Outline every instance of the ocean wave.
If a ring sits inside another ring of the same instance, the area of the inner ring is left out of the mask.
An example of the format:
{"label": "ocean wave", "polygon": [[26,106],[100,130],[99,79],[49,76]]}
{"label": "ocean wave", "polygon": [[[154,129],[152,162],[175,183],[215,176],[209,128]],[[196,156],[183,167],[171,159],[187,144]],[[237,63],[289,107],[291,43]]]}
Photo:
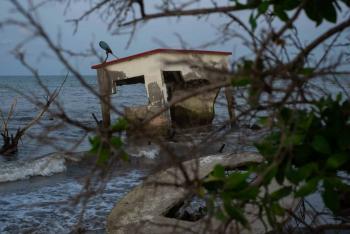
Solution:
{"label": "ocean wave", "polygon": [[[50,176],[54,174],[59,173],[66,171],[67,167],[66,163],[72,163],[81,161],[84,157],[85,153],[84,151],[80,152],[77,152],[72,155],[61,153],[52,153],[41,157],[28,160],[8,161],[0,161],[0,183],[20,180],[27,179],[34,176]],[[138,158],[145,158],[153,160],[159,157],[160,152],[160,148],[155,145],[147,145],[149,146],[135,147],[130,147],[133,149],[127,151],[131,157]]]}
{"label": "ocean wave", "polygon": [[0,182],[6,182],[19,180],[26,179],[33,176],[48,176],[65,171],[66,169],[66,161],[64,155],[55,154],[46,156],[27,161],[16,161],[6,162],[0,163]]}
{"label": "ocean wave", "polygon": [[128,154],[132,157],[138,158],[142,158],[142,157],[153,160],[159,157],[160,152],[160,148],[156,145],[150,145],[148,146],[138,146],[128,147],[130,148],[126,150]]}

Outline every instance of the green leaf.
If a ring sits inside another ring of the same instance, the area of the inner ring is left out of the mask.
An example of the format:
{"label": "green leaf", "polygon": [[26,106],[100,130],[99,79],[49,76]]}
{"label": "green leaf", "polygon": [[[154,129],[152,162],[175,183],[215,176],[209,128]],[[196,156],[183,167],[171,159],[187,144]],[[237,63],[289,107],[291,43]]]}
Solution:
{"label": "green leaf", "polygon": [[[345,149],[350,149],[350,133],[349,129],[345,129],[347,128],[343,129],[343,131],[339,132],[338,138],[337,141],[339,148],[342,149],[347,150]],[[350,126],[349,122],[348,124],[344,119],[344,124],[348,125]]]}
{"label": "green leaf", "polygon": [[230,176],[226,179],[225,183],[224,188],[230,190],[239,188],[246,180],[250,174],[251,173],[245,172],[247,173],[236,172],[229,175]]}
{"label": "green leaf", "polygon": [[312,143],[312,147],[317,151],[324,154],[329,154],[331,153],[331,149],[326,139],[321,135],[316,135],[313,140]]}
{"label": "green leaf", "polygon": [[269,123],[270,118],[266,116],[262,117],[259,117],[258,122],[259,125],[263,126],[267,126]]}
{"label": "green leaf", "polygon": [[292,10],[299,6],[300,5],[300,1],[298,0],[285,0],[281,2],[282,6],[284,10]]}
{"label": "green leaf", "polygon": [[222,178],[219,178],[212,175],[209,175],[203,182],[203,187],[210,192],[216,192],[221,189],[224,183]]}
{"label": "green leaf", "polygon": [[277,202],[273,202],[275,203],[271,204],[270,208],[272,212],[274,215],[283,216],[285,212],[285,211]]}
{"label": "green leaf", "polygon": [[303,75],[307,76],[311,76],[314,72],[314,68],[310,67],[306,67],[302,69],[300,73]]}
{"label": "green leaf", "polygon": [[286,187],[285,187],[278,189],[279,190],[273,192],[270,196],[271,200],[276,201],[280,200],[280,199],[289,195],[292,191],[292,187],[290,186]]}
{"label": "green leaf", "polygon": [[123,161],[129,161],[129,155],[125,152],[124,151],[120,153],[120,156]]}
{"label": "green leaf", "polygon": [[332,2],[334,1],[326,0],[322,0],[322,7],[321,5],[320,9],[322,12],[323,17],[330,22],[335,23],[337,20],[337,13],[335,7]]}
{"label": "green leaf", "polygon": [[340,190],[348,190],[350,189],[350,185],[348,185],[342,181],[342,179],[338,177],[334,176],[335,177],[328,177],[324,178],[325,182],[323,183],[327,183]]}
{"label": "green leaf", "polygon": [[258,13],[259,15],[263,14],[267,11],[269,6],[269,2],[267,1],[263,1],[263,2],[259,4],[258,9]]}
{"label": "green leaf", "polygon": [[[307,1],[304,7],[305,12],[308,18],[315,22],[316,22],[317,25],[320,25],[322,22],[323,18],[321,17],[319,7],[318,0],[311,0]],[[325,0],[321,0],[323,1]]]}
{"label": "green leaf", "polygon": [[274,178],[276,175],[278,170],[277,166],[274,166],[274,167],[270,169],[264,177],[263,179],[263,183],[266,185],[270,183],[273,177]]}
{"label": "green leaf", "polygon": [[228,220],[228,218],[224,213],[223,211],[219,210],[219,211],[215,213],[216,220],[217,219],[221,221],[224,222]]}
{"label": "green leaf", "polygon": [[310,176],[311,175],[318,170],[318,168],[317,164],[312,162],[302,166],[303,167],[292,169],[294,168],[289,168],[289,170],[287,170],[286,175],[287,177],[292,183],[297,184],[301,181],[304,180],[308,180],[308,179]]}
{"label": "green leaf", "polygon": [[287,162],[289,161],[285,159],[283,160],[279,163],[279,164],[275,178],[278,183],[278,184],[283,185],[284,180],[286,176],[286,172],[289,167],[290,167],[290,163]]}
{"label": "green leaf", "polygon": [[310,127],[313,122],[314,118],[314,115],[311,113],[307,113],[304,111],[300,112],[299,112],[301,116],[300,117],[297,124],[300,131],[305,134],[307,133]]}
{"label": "green leaf", "polygon": [[101,144],[101,140],[100,137],[96,136],[92,137],[89,137],[89,141],[91,146],[90,152],[95,154],[97,153],[99,149]]}
{"label": "green leaf", "polygon": [[100,148],[99,152],[98,153],[98,157],[97,164],[102,165],[103,165],[108,161],[110,153],[110,150],[107,148]]}
{"label": "green leaf", "polygon": [[276,14],[278,18],[284,22],[288,21],[289,19],[289,18],[285,11],[282,9],[278,7],[274,9],[275,16]]}
{"label": "green leaf", "polygon": [[350,0],[340,0],[349,7],[350,7]]}
{"label": "green leaf", "polygon": [[295,192],[295,196],[298,197],[304,197],[310,194],[315,192],[316,191],[319,179],[317,178],[313,178],[305,183],[299,190]]}
{"label": "green leaf", "polygon": [[254,144],[257,149],[262,156],[268,159],[272,159],[275,155],[278,149],[278,144],[280,136],[280,133],[278,132],[273,132],[262,140],[261,142],[257,143]]}
{"label": "green leaf", "polygon": [[120,137],[113,136],[110,141],[111,145],[117,149],[119,149],[123,144],[123,143]]}
{"label": "green leaf", "polygon": [[274,7],[273,11],[276,16],[281,20],[285,22],[289,20],[289,18],[285,10],[287,10],[282,6],[284,5],[277,4],[275,5],[274,6]]}
{"label": "green leaf", "polygon": [[341,102],[342,98],[342,93],[338,93],[336,96],[336,102]]}
{"label": "green leaf", "polygon": [[331,184],[326,181],[324,181],[324,190],[322,193],[322,197],[325,204],[328,208],[334,212],[337,212],[339,209],[339,199],[338,192],[336,192]]}
{"label": "green leaf", "polygon": [[126,119],[124,118],[119,118],[115,124],[113,125],[112,126],[112,130],[115,131],[123,131],[127,129],[128,125],[128,123]]}
{"label": "green leaf", "polygon": [[211,174],[214,177],[220,178],[224,178],[225,176],[225,169],[222,165],[218,164],[214,167],[214,168]]}
{"label": "green leaf", "polygon": [[236,198],[240,199],[245,200],[255,199],[259,193],[259,187],[253,186],[253,187],[251,186],[244,189],[240,192],[233,194],[233,197]]}
{"label": "green leaf", "polygon": [[241,87],[249,85],[251,83],[251,79],[248,77],[244,78],[235,78],[231,79],[231,85],[235,87]]}
{"label": "green leaf", "polygon": [[291,109],[285,107],[281,109],[279,113],[280,120],[284,122],[282,123],[289,124],[290,121],[295,114],[295,112]]}
{"label": "green leaf", "polygon": [[336,169],[343,165],[345,163],[349,160],[349,156],[345,153],[337,153],[339,154],[334,154],[329,157],[326,163],[326,166],[329,168]]}
{"label": "green leaf", "polygon": [[247,220],[243,214],[242,210],[233,206],[228,202],[224,202],[224,206],[225,210],[230,217],[236,220],[241,223],[244,227],[249,228],[249,224]]}
{"label": "green leaf", "polygon": [[249,22],[253,31],[256,29],[257,25],[257,23],[256,18],[253,14],[252,12],[249,18]]}
{"label": "green leaf", "polygon": [[272,224],[276,224],[276,216],[273,209],[270,206],[272,206],[272,204],[270,204],[269,203],[269,207],[265,206],[266,217],[269,223]]}
{"label": "green leaf", "polygon": [[305,137],[305,135],[301,134],[294,133],[287,135],[283,143],[284,146],[288,146],[299,145],[302,143]]}

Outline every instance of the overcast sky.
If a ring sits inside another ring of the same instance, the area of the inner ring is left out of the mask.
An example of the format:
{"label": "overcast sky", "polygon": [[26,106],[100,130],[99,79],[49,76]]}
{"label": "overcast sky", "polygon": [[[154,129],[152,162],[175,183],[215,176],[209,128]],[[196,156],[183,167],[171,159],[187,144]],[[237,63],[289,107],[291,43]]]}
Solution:
{"label": "overcast sky", "polygon": [[[195,48],[202,44],[215,39],[218,35],[217,27],[225,21],[224,16],[212,15],[208,18],[203,19],[198,19],[194,17],[190,17],[179,19],[174,18],[170,19],[160,19],[149,22],[140,27],[133,39],[129,48],[125,48],[128,36],[113,35],[107,29],[107,25],[94,14],[80,24],[79,29],[74,35],[74,26],[66,20],[80,15],[89,6],[85,3],[78,3],[72,4],[68,11],[64,15],[64,5],[57,3],[50,3],[41,8],[39,12],[39,16],[50,36],[57,41],[58,35],[62,35],[60,41],[63,47],[77,51],[83,51],[89,48],[91,42],[98,47],[98,42],[102,40],[106,41],[120,58],[126,56],[156,48],[163,47],[159,41],[164,42],[168,47],[175,48],[181,48],[181,43],[175,35],[176,33],[180,34],[187,43],[189,48]],[[25,30],[13,27],[0,29],[0,75],[25,75],[30,74],[14,57],[11,52],[17,43],[27,38],[29,32]],[[25,48],[27,59],[33,66],[37,68],[42,75],[61,75],[66,73],[64,68],[48,50],[44,42],[40,40],[36,40],[27,44]],[[298,22],[303,42],[306,42],[330,25],[326,23],[317,28],[313,23],[303,17]],[[240,41],[231,39],[228,43],[209,46],[207,49],[214,50],[221,50],[233,52],[236,58],[248,53]],[[70,62],[83,74],[95,74],[95,71],[90,69],[91,65],[97,62],[97,58],[69,58]],[[11,10],[11,6],[7,0],[0,0],[0,20],[12,17],[20,19],[16,13]],[[241,13],[238,15],[244,19],[247,17],[247,13]],[[228,4],[229,1],[221,0],[221,4]],[[152,6],[147,6],[146,10],[152,10]],[[101,56],[104,56],[104,51],[100,50]],[[153,3],[157,1],[150,1]]]}

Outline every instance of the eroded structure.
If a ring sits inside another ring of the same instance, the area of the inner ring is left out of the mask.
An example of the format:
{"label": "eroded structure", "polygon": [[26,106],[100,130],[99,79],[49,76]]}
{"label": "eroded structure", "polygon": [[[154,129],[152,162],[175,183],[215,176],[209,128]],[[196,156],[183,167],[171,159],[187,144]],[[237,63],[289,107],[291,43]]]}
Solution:
{"label": "eroded structure", "polygon": [[[204,179],[214,168],[218,163],[229,170],[238,170],[254,163],[259,163],[263,162],[263,157],[254,153],[242,153],[240,154],[225,154],[213,155],[191,160],[182,163],[182,167],[173,167],[150,176],[140,185],[136,187],[118,202],[112,210],[107,219],[107,233],[114,234],[143,233],[141,234],[151,233],[155,234],[172,233],[176,234],[205,233],[245,233],[249,234],[266,233],[274,228],[268,225],[266,221],[267,217],[265,213],[260,213],[260,209],[256,205],[248,204],[245,208],[246,217],[250,226],[250,230],[244,228],[236,223],[234,220],[226,225],[221,221],[209,214],[190,220],[185,220],[172,217],[169,217],[169,213],[193,195],[187,188],[186,180],[195,181],[198,179]],[[291,196],[287,196],[279,202],[282,207],[289,210],[293,210],[300,201]],[[262,189],[262,194],[267,191],[271,193],[281,188],[274,179],[268,187]],[[281,220],[286,220],[288,215],[281,217]],[[187,175],[188,179],[183,176]]]}
{"label": "eroded structure", "polygon": [[[116,93],[116,86],[126,85],[140,83],[144,83],[149,101],[147,106],[129,107],[125,109],[125,113],[126,117],[132,120],[138,120],[142,121],[150,119],[149,124],[153,126],[178,126],[183,127],[197,125],[210,124],[214,117],[214,103],[219,90],[218,83],[224,81],[227,77],[225,78],[222,71],[227,71],[229,63],[228,59],[231,53],[219,51],[186,50],[166,49],[156,49],[153,50],[104,63],[92,66],[93,69],[97,69],[98,78],[100,90],[103,100],[101,103],[103,120],[105,126],[109,126],[110,122],[109,112],[110,94]],[[171,108],[166,109],[167,105]]]}

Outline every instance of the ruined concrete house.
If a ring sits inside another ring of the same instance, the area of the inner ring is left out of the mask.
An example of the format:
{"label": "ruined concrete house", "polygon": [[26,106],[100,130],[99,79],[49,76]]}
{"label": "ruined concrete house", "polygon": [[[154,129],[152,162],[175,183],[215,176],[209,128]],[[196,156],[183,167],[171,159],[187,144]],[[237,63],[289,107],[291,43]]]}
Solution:
{"label": "ruined concrete house", "polygon": [[100,92],[105,101],[101,102],[103,121],[105,126],[109,126],[110,122],[110,116],[108,103],[110,103],[110,95],[116,92],[116,86],[144,83],[149,101],[148,106],[128,107],[125,110],[125,115],[128,119],[141,121],[152,117],[163,108],[172,103],[170,109],[152,119],[149,123],[152,126],[182,127],[209,124],[211,123],[214,117],[214,103],[218,93],[219,89],[215,88],[182,101],[173,104],[175,100],[195,92],[200,88],[225,80],[225,77],[216,70],[227,70],[231,53],[219,51],[187,50],[171,49],[157,49],[141,53],[92,66],[93,69],[97,69],[97,73]]}

